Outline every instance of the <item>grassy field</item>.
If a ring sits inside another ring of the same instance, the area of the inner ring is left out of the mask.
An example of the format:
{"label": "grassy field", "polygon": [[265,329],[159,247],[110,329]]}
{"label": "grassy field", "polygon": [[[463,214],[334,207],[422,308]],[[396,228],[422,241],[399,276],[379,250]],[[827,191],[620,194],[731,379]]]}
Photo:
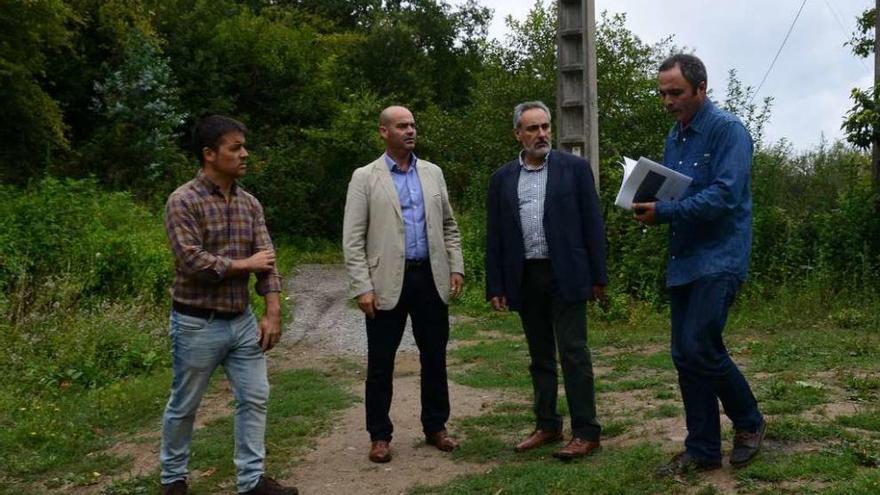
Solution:
{"label": "grassy field", "polygon": [[[0,327],[4,347],[0,351],[10,369],[18,359],[24,372],[5,377],[0,384],[0,494],[35,495],[74,489],[120,495],[158,492],[158,473],[132,479],[128,474],[134,469],[138,454],[155,460],[159,426],[171,380],[167,328],[168,308],[166,304],[148,304],[136,299],[31,317],[29,322]],[[283,472],[309,442],[322,432],[335,412],[348,406],[353,399],[342,376],[306,369],[278,369],[269,376],[273,387],[268,428],[274,433],[268,446],[271,468]],[[234,492],[231,404],[221,404],[222,412],[200,429],[194,440],[191,468],[201,473],[192,493]],[[297,264],[338,261],[337,249],[325,242],[302,241],[278,248],[279,268],[289,274]],[[27,347],[31,330],[51,345],[51,355],[43,355]],[[218,370],[208,396],[232,397],[223,390],[222,370]],[[118,377],[107,373],[108,369],[137,369],[138,373]],[[256,312],[262,313],[262,298],[252,297]],[[285,322],[293,316],[290,306],[284,305]],[[51,363],[66,362],[71,365],[58,367]]]}
{"label": "grassy field", "polygon": [[[617,298],[608,312],[590,309],[589,341],[593,356],[604,450],[590,458],[565,465],[551,457],[552,446],[523,454],[514,453],[511,446],[533,427],[527,350],[517,315],[489,313],[479,301],[478,288],[471,287],[466,302],[453,308],[458,317],[450,353],[450,379],[471,387],[503,390],[509,399],[491,405],[483,415],[457,420],[453,406],[452,430],[464,442],[454,456],[459,462],[486,463],[488,473],[455,478],[442,487],[413,487],[410,494],[642,494],[646,493],[841,494],[880,494],[880,305],[868,297],[859,298],[817,289],[800,289],[783,298],[745,297],[734,306],[726,333],[729,349],[750,381],[770,424],[764,452],[751,466],[738,471],[729,469],[677,479],[654,479],[653,470],[681,448],[684,433],[682,409],[673,366],[668,353],[668,315],[652,306]],[[146,308],[133,303],[97,307],[73,314],[48,316],[41,321],[60,336],[72,325],[79,329],[76,335],[97,336],[57,347],[79,353],[86,347],[120,348],[109,355],[149,365],[142,373],[106,384],[84,383],[75,370],[59,370],[44,376],[10,376],[0,386],[0,494],[29,495],[73,490],[108,495],[146,494],[158,491],[157,472],[132,477],[141,454],[154,460],[160,419],[170,380],[165,339],[167,308]],[[334,415],[352,404],[350,370],[342,366],[328,370],[275,368],[270,378],[274,388],[269,413],[269,473],[284,476],[298,461],[307,446],[325,432]],[[219,373],[209,395],[222,401],[195,436],[191,466],[196,473],[192,493],[233,493],[231,402]],[[298,263],[339,261],[332,247],[299,246],[280,250],[280,261],[287,272]],[[155,355],[145,355],[143,343],[127,349],[121,336],[134,331],[157,346]],[[723,448],[729,452],[731,436],[727,422]],[[22,349],[6,349],[4,356],[27,355]],[[561,393],[560,410],[567,410]]]}
{"label": "grassy field", "polygon": [[[489,474],[461,477],[442,487],[417,487],[411,494],[643,494],[647,493],[842,494],[880,494],[880,312],[876,302],[830,297],[820,290],[802,290],[796,296],[770,300],[740,300],[734,308],[725,334],[732,355],[749,379],[769,424],[764,451],[753,464],[737,472],[726,466],[722,471],[676,479],[655,479],[652,472],[683,447],[684,421],[675,372],[668,351],[668,316],[638,305],[630,305],[628,313],[609,319],[607,314],[591,309],[589,337],[595,367],[599,418],[603,426],[603,451],[591,458],[568,464],[552,459],[553,446],[522,454],[513,453],[512,446],[533,428],[527,348],[516,315],[472,311],[453,331],[457,344],[451,355],[453,380],[473,387],[506,389],[521,396],[523,400],[499,403],[488,414],[455,422],[454,426],[464,440],[456,456],[463,461],[495,463]],[[729,453],[731,439],[730,424],[725,420],[724,454]],[[564,395],[560,393],[560,410],[565,411]]]}

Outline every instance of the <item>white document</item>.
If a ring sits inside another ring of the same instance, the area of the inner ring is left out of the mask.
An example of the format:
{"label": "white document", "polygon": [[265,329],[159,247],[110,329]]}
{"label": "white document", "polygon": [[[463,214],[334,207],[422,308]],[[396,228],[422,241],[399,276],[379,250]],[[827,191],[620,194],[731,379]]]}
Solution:
{"label": "white document", "polygon": [[625,157],[622,164],[624,171],[622,183],[615,201],[616,205],[630,211],[633,203],[664,201],[674,201],[680,199],[693,179],[644,157],[640,157],[638,161]]}

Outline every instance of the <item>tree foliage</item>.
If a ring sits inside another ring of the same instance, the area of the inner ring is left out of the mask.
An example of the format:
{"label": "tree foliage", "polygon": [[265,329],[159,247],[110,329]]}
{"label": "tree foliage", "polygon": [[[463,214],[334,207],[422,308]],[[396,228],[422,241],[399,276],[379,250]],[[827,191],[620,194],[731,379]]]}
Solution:
{"label": "tree foliage", "polygon": [[0,113],[0,182],[22,182],[38,174],[60,152],[67,150],[66,126],[62,111],[62,103],[53,98],[46,89],[53,79],[48,67],[50,57],[67,53],[71,45],[72,37],[70,26],[77,23],[79,17],[63,0],[10,0],[4,2],[0,14],[0,92],[3,103]]}
{"label": "tree foliage", "polygon": [[[453,6],[443,0],[7,0],[0,11],[0,93],[5,99],[0,122],[0,181],[20,187],[43,183],[43,176],[89,177],[103,188],[125,191],[157,208],[174,186],[195,174],[195,162],[185,151],[190,125],[204,113],[225,113],[248,124],[251,168],[243,183],[262,200],[273,235],[338,239],[346,187],[352,170],[376,158],[383,151],[376,132],[378,112],[388,104],[408,105],[415,113],[420,135],[417,155],[442,165],[456,210],[461,214],[469,275],[480,281],[483,251],[483,210],[489,174],[519,152],[512,134],[512,108],[521,101],[540,100],[555,108],[557,2],[536,0],[526,18],[506,19],[509,35],[501,41],[486,38],[491,11],[472,0]],[[879,263],[875,221],[859,207],[863,194],[865,156],[845,146],[822,144],[819,149],[797,155],[788,144],[763,141],[773,101],[752,102],[753,92],[730,72],[719,104],[741,117],[757,142],[754,165],[756,280],[799,280],[834,270],[862,280],[876,280]],[[664,229],[643,229],[612,203],[621,178],[620,156],[661,157],[664,137],[672,123],[656,96],[656,71],[661,60],[677,49],[671,37],[649,45],[627,28],[625,15],[602,14],[597,23],[597,43],[601,199],[606,220],[613,290],[656,301],[661,299],[665,258]],[[845,125],[852,143],[863,147],[873,135],[878,115],[874,91],[855,90],[856,103]],[[862,57],[873,51],[871,11],[864,14],[851,46]],[[857,257],[864,262],[858,270],[840,266],[837,256]],[[838,239],[861,246],[855,250]]]}
{"label": "tree foliage", "polygon": [[[847,135],[847,140],[860,149],[869,149],[880,135],[880,88],[875,87],[867,88],[853,88],[851,94],[853,105],[847,113],[841,127]],[[876,8],[866,9],[858,19],[858,28],[848,43],[851,47],[854,54],[865,59],[874,54],[875,44],[874,33],[876,14]]]}

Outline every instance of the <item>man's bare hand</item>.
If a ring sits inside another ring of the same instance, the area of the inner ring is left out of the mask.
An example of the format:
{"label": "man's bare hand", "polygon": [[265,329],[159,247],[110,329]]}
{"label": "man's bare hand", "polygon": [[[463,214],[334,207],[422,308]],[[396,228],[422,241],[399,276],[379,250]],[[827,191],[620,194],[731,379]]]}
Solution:
{"label": "man's bare hand", "polygon": [[496,296],[492,297],[490,301],[492,306],[495,311],[506,311],[509,309],[507,305],[506,296]]}
{"label": "man's bare hand", "polygon": [[273,348],[278,342],[280,340],[281,334],[280,315],[268,313],[261,318],[258,326],[259,330],[259,342],[262,349],[265,352]]}
{"label": "man's bare hand", "polygon": [[450,274],[450,293],[453,298],[457,298],[461,293],[463,287],[464,281],[463,275],[459,273],[454,272]]}
{"label": "man's bare hand", "polygon": [[594,301],[596,301],[603,310],[607,311],[609,307],[609,302],[607,296],[605,292],[605,286],[598,285],[594,285],[592,288],[592,294]]}
{"label": "man's bare hand", "polygon": [[257,252],[245,260],[248,266],[248,271],[253,272],[263,272],[270,271],[275,265],[275,254],[273,250],[262,250]]}
{"label": "man's bare hand", "polygon": [[654,225],[657,223],[656,214],[656,202],[651,202],[649,203],[634,203],[632,206],[635,220],[647,225]]}
{"label": "man's bare hand", "polygon": [[375,317],[375,313],[378,309],[374,291],[370,291],[365,293],[358,296],[358,305],[361,310],[368,318],[372,319]]}

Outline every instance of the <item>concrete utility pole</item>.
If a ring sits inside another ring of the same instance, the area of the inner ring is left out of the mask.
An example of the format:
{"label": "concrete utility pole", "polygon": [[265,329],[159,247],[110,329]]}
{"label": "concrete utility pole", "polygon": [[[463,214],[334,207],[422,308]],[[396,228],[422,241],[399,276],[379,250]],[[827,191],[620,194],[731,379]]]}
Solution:
{"label": "concrete utility pole", "polygon": [[[874,62],[874,101],[877,102],[877,91],[880,90],[880,0],[875,0],[875,19]],[[872,157],[872,181],[875,188],[880,189],[880,129],[876,129],[877,124],[876,119],[873,130]]]}
{"label": "concrete utility pole", "polygon": [[590,161],[597,189],[599,185],[598,115],[596,65],[596,43],[595,0],[559,0],[558,6],[557,57],[557,78],[558,82],[556,126],[558,139],[558,148],[586,158]]}

